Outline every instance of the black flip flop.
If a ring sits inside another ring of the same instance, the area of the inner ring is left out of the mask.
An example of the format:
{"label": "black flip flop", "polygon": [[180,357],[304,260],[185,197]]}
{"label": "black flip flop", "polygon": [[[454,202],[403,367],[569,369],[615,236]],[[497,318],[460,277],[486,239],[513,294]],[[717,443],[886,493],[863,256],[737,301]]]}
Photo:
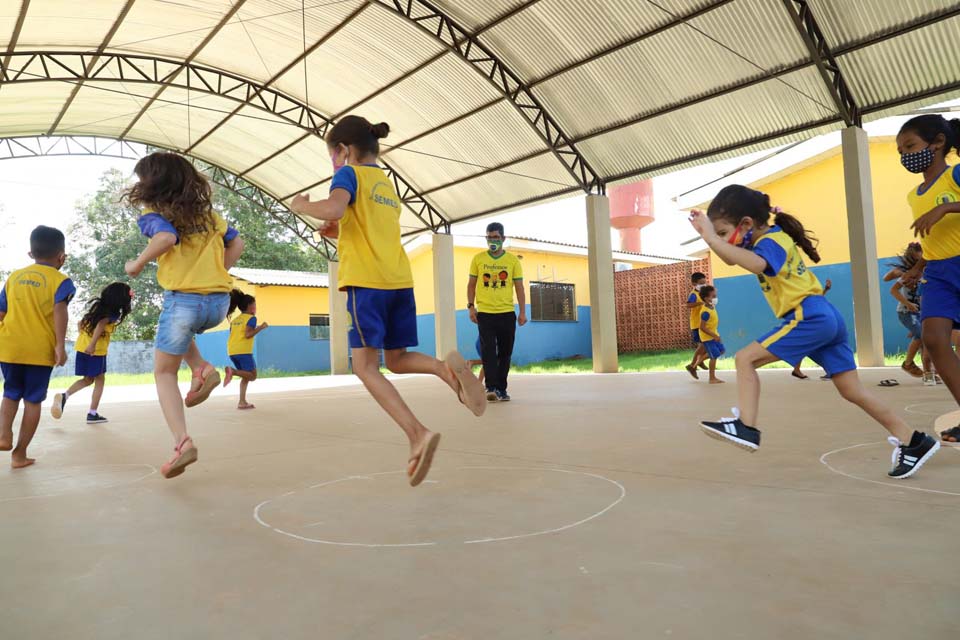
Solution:
{"label": "black flip flop", "polygon": [[899,386],[900,383],[894,379],[885,379],[880,382],[878,386],[885,387],[892,387]]}

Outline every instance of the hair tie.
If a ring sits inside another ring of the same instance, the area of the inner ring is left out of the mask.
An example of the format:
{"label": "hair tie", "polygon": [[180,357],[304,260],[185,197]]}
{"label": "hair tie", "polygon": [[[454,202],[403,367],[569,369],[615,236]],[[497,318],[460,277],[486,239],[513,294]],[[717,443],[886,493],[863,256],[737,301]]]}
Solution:
{"label": "hair tie", "polygon": [[774,214],[778,214],[783,213],[783,210],[778,206],[773,206],[775,207],[771,207],[770,211]]}

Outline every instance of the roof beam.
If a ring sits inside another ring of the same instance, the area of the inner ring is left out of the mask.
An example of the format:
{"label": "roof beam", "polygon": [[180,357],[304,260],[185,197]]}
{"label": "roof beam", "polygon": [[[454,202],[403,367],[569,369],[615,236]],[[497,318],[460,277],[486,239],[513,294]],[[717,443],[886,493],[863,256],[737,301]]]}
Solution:
{"label": "roof beam", "polygon": [[784,5],[800,35],[816,67],[840,116],[848,127],[862,126],[862,118],[859,108],[819,25],[807,0],[783,0]]}
{"label": "roof beam", "polygon": [[574,146],[567,135],[523,82],[499,57],[444,13],[424,0],[375,0],[380,4],[404,18],[466,62],[476,71],[487,79],[493,87],[503,95],[538,135],[552,154],[565,168],[586,193],[600,193],[604,191],[604,182]]}
{"label": "roof beam", "polygon": [[7,80],[7,68],[10,62],[11,56],[16,48],[29,8],[30,0],[22,0],[21,7],[13,30],[4,55],[0,69],[0,89],[2,89],[2,84]]}
{"label": "roof beam", "polygon": [[327,33],[311,46],[297,56],[269,79],[257,90],[187,148],[184,153],[191,153],[194,149],[217,131],[241,110],[259,98],[265,89],[270,87],[329,40],[347,26],[363,12],[369,5],[369,0],[366,0]]}
{"label": "roof beam", "polygon": [[[124,20],[136,1],[137,0],[127,0],[116,19],[98,48],[95,55],[90,58],[85,64],[85,70],[87,72],[97,64],[100,59],[101,55],[105,50],[116,33],[122,25]],[[59,113],[46,133],[47,137],[53,135],[65,115],[72,104],[83,85],[85,81],[81,80],[75,84],[71,92]]]}
{"label": "roof beam", "polygon": [[[246,2],[248,0],[237,0],[229,10],[190,54],[184,61],[187,64],[191,63],[235,15]],[[152,106],[169,85],[163,84],[155,93],[135,116],[119,136],[121,139],[128,135],[129,133],[136,124]],[[174,76],[170,78],[171,83],[181,73],[182,68],[175,72]]]}

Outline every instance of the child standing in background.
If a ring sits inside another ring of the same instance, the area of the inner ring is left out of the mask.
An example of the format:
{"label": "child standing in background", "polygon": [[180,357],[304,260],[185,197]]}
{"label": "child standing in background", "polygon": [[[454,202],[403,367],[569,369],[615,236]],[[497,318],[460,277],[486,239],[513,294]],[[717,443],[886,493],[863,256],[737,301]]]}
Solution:
{"label": "child standing in background", "polygon": [[[65,236],[58,229],[38,225],[30,235],[30,255],[36,263],[12,273],[0,293],[0,364],[4,379],[3,401],[0,405],[0,451],[12,451],[11,464],[12,468],[24,468],[36,462],[27,456],[27,449],[38,427],[43,402],[46,398],[52,368],[66,363],[65,339],[68,321],[68,305],[77,290],[70,279],[59,271],[65,262]],[[22,399],[24,408],[17,445],[13,447],[13,424]]]}
{"label": "child standing in background", "polygon": [[699,294],[704,303],[701,309],[701,322],[699,330],[700,341],[705,351],[705,358],[709,358],[709,384],[719,384],[725,382],[716,376],[716,368],[717,360],[726,352],[718,331],[719,320],[715,304],[717,295],[715,287],[707,285],[700,290]]}
{"label": "child standing in background", "polygon": [[[236,264],[245,246],[238,233],[212,210],[210,185],[189,161],[175,153],[157,152],[142,158],[133,169],[139,180],[124,196],[130,203],[144,209],[137,225],[150,242],[137,258],[126,263],[125,270],[130,277],[137,277],[148,263],[155,259],[158,263],[157,281],[164,290],[163,305],[157,328],[155,356],[155,378],[160,404],[175,444],[173,457],[161,467],[162,476],[172,478],[181,475],[187,466],[197,461],[197,449],[187,431],[184,406],[191,407],[203,402],[220,383],[219,372],[200,355],[194,336],[222,323],[228,311],[232,279],[227,270]],[[185,359],[194,373],[186,399],[182,398],[178,384],[178,370]]]}
{"label": "child standing in background", "polygon": [[703,362],[706,352],[701,343],[699,329],[701,320],[700,316],[703,304],[700,292],[707,282],[707,277],[702,273],[696,272],[691,275],[692,291],[687,297],[685,305],[689,313],[689,323],[692,341],[695,349],[693,357],[689,365],[685,367],[688,372],[694,379],[698,379],[697,366],[704,367]]}
{"label": "child standing in background", "polygon": [[90,385],[94,386],[90,407],[86,419],[87,424],[99,424],[108,422],[107,418],[97,412],[104,388],[108,349],[111,337],[116,328],[131,312],[131,302],[133,295],[131,288],[126,283],[114,282],[103,289],[100,296],[91,301],[87,312],[79,322],[79,334],[75,345],[76,351],[75,375],[82,376],[65,392],[56,394],[50,412],[56,420],[61,418],[68,398]]}
{"label": "child standing in background", "polygon": [[238,289],[233,289],[230,294],[229,317],[236,309],[241,312],[237,317],[231,320],[228,342],[228,354],[234,365],[226,367],[223,387],[228,386],[234,376],[241,378],[238,410],[254,409],[255,405],[248,403],[246,397],[248,384],[257,379],[257,367],[253,355],[254,337],[270,326],[265,322],[258,326],[256,315],[256,301],[254,297]]}

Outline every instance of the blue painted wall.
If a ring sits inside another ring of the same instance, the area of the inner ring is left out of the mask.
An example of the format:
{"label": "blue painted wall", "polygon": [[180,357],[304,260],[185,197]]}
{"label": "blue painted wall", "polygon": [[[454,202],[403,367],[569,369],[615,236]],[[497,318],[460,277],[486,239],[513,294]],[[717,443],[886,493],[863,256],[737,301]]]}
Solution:
{"label": "blue painted wall", "polygon": [[[309,327],[285,326],[271,326],[256,337],[254,353],[258,368],[285,371],[326,371],[330,369],[329,340],[310,340]],[[202,354],[216,366],[222,367],[230,364],[227,354],[227,330],[199,335],[197,342]]]}
{"label": "blue painted wall", "polygon": [[[777,325],[779,321],[774,316],[761,292],[755,276],[746,275],[718,279],[714,283],[718,290],[720,323],[720,333],[727,347],[728,355],[732,356],[736,351]],[[855,350],[853,303],[853,285],[849,263],[822,266],[815,266],[811,269],[823,283],[827,279],[832,280],[833,286],[827,297],[839,310],[847,323],[851,345]],[[908,345],[907,332],[899,322],[896,313],[897,302],[889,293],[890,284],[881,281],[882,317],[885,353],[892,354],[905,351]],[[877,267],[880,277],[890,270],[890,264],[895,258],[883,258],[878,261]]]}

